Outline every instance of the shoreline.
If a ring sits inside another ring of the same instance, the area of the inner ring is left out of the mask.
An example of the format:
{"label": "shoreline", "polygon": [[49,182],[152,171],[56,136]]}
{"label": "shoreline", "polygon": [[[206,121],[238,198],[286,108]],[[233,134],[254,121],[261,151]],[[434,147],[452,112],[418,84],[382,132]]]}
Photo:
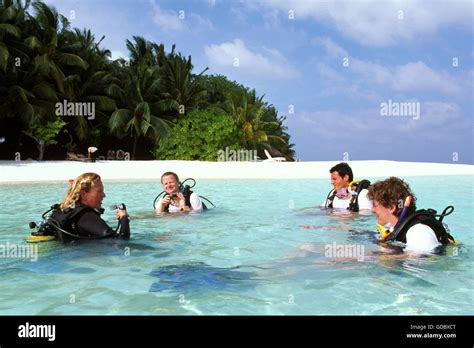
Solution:
{"label": "shoreline", "polygon": [[[330,168],[341,161],[276,162],[215,162],[193,161],[98,161],[94,163],[88,162],[64,161],[0,161],[0,184],[60,182],[75,178],[84,172],[97,172],[104,181],[159,181],[162,174],[167,171],[174,171],[182,178],[192,177],[196,179],[307,179],[328,178]],[[399,177],[420,176],[474,175],[474,165],[415,162],[404,162],[377,160],[367,161],[346,161],[353,168],[354,178],[401,176]]]}

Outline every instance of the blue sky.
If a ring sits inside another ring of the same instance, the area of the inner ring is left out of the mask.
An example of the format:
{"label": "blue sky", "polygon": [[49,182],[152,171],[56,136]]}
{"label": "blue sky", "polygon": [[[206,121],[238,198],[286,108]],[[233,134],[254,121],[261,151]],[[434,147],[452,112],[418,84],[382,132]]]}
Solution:
{"label": "blue sky", "polygon": [[[274,0],[246,1],[200,0],[81,0],[46,0],[70,20],[73,27],[91,29],[97,40],[104,34],[103,46],[111,50],[114,57],[127,57],[125,41],[135,35],[164,45],[169,52],[172,44],[186,56],[191,55],[196,73],[209,66],[209,74],[221,74],[255,90],[278,109],[280,115],[287,115],[287,124],[299,160],[360,160],[377,159],[426,162],[473,163],[473,104],[474,58],[473,35],[473,1],[412,0],[402,1],[318,1]],[[381,104],[419,106],[419,113],[406,109],[402,116],[396,116],[394,109],[389,115],[382,115]]]}

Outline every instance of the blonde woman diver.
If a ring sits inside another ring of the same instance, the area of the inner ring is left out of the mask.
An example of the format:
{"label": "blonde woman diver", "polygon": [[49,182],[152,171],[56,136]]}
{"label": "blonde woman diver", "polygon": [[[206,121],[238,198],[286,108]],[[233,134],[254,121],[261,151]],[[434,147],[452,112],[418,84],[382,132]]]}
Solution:
{"label": "blonde woman diver", "polygon": [[77,177],[74,181],[70,181],[70,187],[64,200],[52,214],[50,220],[51,224],[56,230],[56,236],[62,241],[74,239],[86,239],[119,238],[128,239],[130,235],[129,218],[124,206],[117,210],[116,217],[119,221],[117,230],[112,230],[100,216],[103,212],[102,205],[102,201],[106,196],[101,178],[97,173],[85,173]]}

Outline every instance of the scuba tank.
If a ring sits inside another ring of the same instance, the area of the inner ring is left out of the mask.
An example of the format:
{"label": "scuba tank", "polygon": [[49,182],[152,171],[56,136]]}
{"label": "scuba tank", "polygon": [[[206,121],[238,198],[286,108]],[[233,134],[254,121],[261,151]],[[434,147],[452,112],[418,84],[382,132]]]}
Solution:
{"label": "scuba tank", "polygon": [[[76,219],[84,212],[94,210],[86,206],[82,206],[75,208],[69,208],[62,211],[60,208],[60,204],[54,204],[51,208],[42,214],[42,221],[29,223],[30,229],[36,229],[36,231],[31,232],[31,236],[25,238],[27,242],[34,243],[48,241],[57,239],[62,242],[72,239],[102,239],[105,237],[82,236],[75,233],[70,230]],[[112,205],[110,208],[114,210],[116,209],[127,210],[124,202],[116,205]],[[115,235],[120,227],[120,220],[114,232]],[[99,213],[103,213],[104,209],[100,209]]]}
{"label": "scuba tank", "polygon": [[363,179],[364,180],[352,181],[349,185],[349,187],[356,185],[356,189],[355,192],[353,192],[352,196],[351,201],[349,204],[348,210],[354,212],[359,212],[359,205],[358,200],[360,192],[364,189],[368,189],[371,183],[369,180]]}

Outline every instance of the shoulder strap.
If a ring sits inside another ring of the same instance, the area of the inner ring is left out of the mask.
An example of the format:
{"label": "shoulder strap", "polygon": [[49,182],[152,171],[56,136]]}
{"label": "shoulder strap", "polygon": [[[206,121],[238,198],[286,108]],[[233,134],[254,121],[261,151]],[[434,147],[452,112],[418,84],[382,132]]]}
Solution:
{"label": "shoulder strap", "polygon": [[[334,189],[332,189],[328,194],[326,199],[325,206],[326,209],[332,209],[333,207],[333,203],[334,199],[336,196],[336,190]],[[328,203],[329,201],[329,205]]]}
{"label": "shoulder strap", "polygon": [[191,205],[190,198],[192,194],[193,193],[188,186],[186,186],[183,192],[183,193],[185,200],[185,205],[190,208],[191,208]]}

